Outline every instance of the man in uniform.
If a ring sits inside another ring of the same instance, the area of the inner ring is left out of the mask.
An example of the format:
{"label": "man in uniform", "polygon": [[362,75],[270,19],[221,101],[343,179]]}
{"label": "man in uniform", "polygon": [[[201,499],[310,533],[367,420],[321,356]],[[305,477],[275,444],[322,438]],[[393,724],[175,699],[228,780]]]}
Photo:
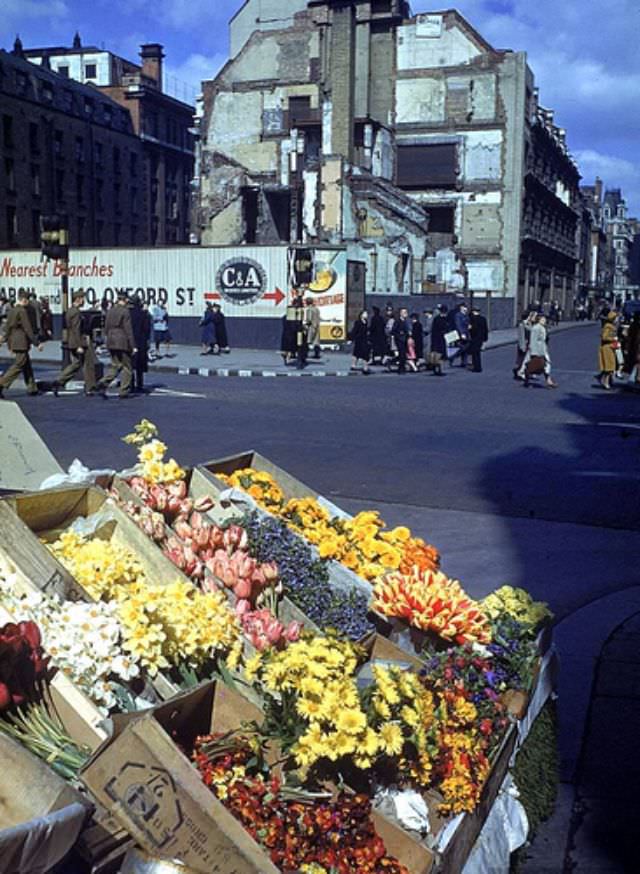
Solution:
{"label": "man in uniform", "polygon": [[117,303],[107,311],[105,322],[106,344],[111,356],[111,365],[109,370],[97,385],[97,390],[106,400],[106,391],[108,387],[120,373],[120,398],[124,399],[136,396],[131,392],[132,376],[132,357],[137,351],[133,333],[130,310],[127,305],[128,295],[122,290],[117,296]]}
{"label": "man in uniform", "polygon": [[54,381],[52,387],[54,394],[58,397],[58,391],[66,385],[82,367],[86,395],[94,395],[96,390],[95,355],[90,334],[85,327],[81,310],[85,302],[84,293],[78,290],[73,293],[72,304],[64,315],[64,326],[62,343],[63,347],[69,351],[71,360]]}
{"label": "man in uniform", "polygon": [[[0,398],[3,397],[4,389],[8,388],[18,376],[22,373],[29,395],[39,395],[29,354],[30,347],[37,344],[36,334],[32,326],[28,311],[29,303],[29,296],[27,292],[21,291],[18,295],[17,303],[9,311],[3,329],[4,333],[0,340],[0,346],[6,339],[9,349],[15,357],[15,362],[8,368],[0,379]],[[38,350],[42,352],[42,346],[38,344]]]}

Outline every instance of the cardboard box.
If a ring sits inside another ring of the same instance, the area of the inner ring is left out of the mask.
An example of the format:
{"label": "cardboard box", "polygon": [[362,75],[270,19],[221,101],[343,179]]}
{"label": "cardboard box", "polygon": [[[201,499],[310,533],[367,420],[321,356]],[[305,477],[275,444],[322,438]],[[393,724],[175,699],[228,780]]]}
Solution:
{"label": "cardboard box", "polygon": [[61,467],[17,404],[9,401],[4,401],[1,408],[0,419],[0,493],[37,489],[46,478],[54,474],[63,472]]}
{"label": "cardboard box", "polygon": [[140,845],[152,855],[181,860],[200,874],[274,874],[278,871],[266,854],[204,784],[195,768],[180,748],[190,751],[197,735],[237,728],[243,720],[260,718],[259,711],[237,694],[218,683],[208,683],[142,715],[114,717],[114,735],[99,748],[81,773],[81,779],[98,801],[112,812]]}

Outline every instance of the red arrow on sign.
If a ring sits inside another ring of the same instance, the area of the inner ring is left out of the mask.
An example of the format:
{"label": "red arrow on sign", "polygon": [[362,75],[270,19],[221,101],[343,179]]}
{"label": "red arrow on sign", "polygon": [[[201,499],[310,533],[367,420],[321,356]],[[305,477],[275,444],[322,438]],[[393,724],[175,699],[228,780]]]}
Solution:
{"label": "red arrow on sign", "polygon": [[204,299],[207,300],[217,300],[221,298],[221,294],[214,292],[205,292],[204,295]]}
{"label": "red arrow on sign", "polygon": [[276,306],[285,299],[286,296],[277,286],[274,292],[266,293],[262,296],[264,300],[273,300]]}

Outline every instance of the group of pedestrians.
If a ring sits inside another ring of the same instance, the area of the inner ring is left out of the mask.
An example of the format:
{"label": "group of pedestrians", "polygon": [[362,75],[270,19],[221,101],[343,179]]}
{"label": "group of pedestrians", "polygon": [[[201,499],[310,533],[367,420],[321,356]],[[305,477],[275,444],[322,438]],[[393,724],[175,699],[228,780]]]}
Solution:
{"label": "group of pedestrians", "polygon": [[529,387],[533,378],[542,375],[547,388],[556,388],[557,384],[551,377],[551,359],[549,351],[549,334],[547,317],[534,302],[531,308],[522,314],[517,324],[516,362],[513,371],[514,379],[523,381],[524,387]]}
{"label": "group of pedestrians", "polygon": [[361,310],[349,333],[352,344],[352,370],[369,374],[371,365],[381,365],[390,370],[397,367],[397,373],[417,372],[430,369],[436,376],[443,376],[443,363],[448,361],[451,367],[458,358],[462,368],[467,368],[470,358],[472,372],[482,372],[481,350],[489,335],[487,321],[478,307],[473,306],[470,311],[465,301],[450,311],[445,304],[438,305],[435,311],[427,310],[423,313],[424,323],[417,312],[409,314],[407,307],[402,307],[396,312],[391,304],[387,305],[383,315],[379,307],[374,306],[370,317],[367,310]]}
{"label": "group of pedestrians", "polygon": [[614,387],[614,377],[622,380],[626,378],[627,384],[640,389],[640,300],[636,297],[626,303],[621,311],[606,305],[599,311],[601,326],[598,351],[598,372],[596,376],[596,384],[607,391]]}
{"label": "group of pedestrians", "polygon": [[282,321],[282,328],[280,350],[285,365],[295,365],[298,369],[302,369],[306,366],[310,351],[312,351],[314,360],[320,360],[320,330],[321,316],[319,308],[311,296],[304,296],[304,287],[297,291],[286,311]]}
{"label": "group of pedestrians", "polygon": [[[97,379],[97,369],[95,315],[83,310],[86,298],[83,292],[78,290],[73,293],[71,305],[64,314],[62,344],[69,361],[51,383],[36,383],[29,352],[34,345],[42,352],[43,338],[38,334],[29,311],[30,297],[28,293],[21,291],[14,306],[10,308],[3,322],[0,342],[6,341],[15,360],[0,378],[0,399],[6,389],[22,374],[29,395],[37,395],[44,391],[51,391],[57,396],[70,380],[82,370],[85,396],[99,395],[106,398],[107,388],[119,378],[119,396],[124,399],[144,390],[144,375],[148,369],[149,349],[154,321],[143,301],[139,297],[130,298],[125,291],[118,293],[116,303],[103,310],[102,335],[111,360],[107,371],[101,379]],[[52,339],[53,330],[45,339]]]}
{"label": "group of pedestrians", "polygon": [[200,320],[202,348],[201,355],[217,354],[230,352],[225,316],[222,312],[220,304],[207,301],[205,311],[201,320]]}

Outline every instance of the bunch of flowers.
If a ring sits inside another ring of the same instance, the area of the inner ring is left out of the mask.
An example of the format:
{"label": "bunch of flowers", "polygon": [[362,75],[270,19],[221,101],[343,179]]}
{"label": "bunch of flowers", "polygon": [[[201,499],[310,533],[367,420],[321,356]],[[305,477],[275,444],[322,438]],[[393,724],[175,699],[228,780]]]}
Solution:
{"label": "bunch of flowers", "polygon": [[118,618],[116,605],[103,603],[65,602],[39,592],[19,595],[9,576],[0,580],[0,598],[12,615],[26,617],[40,627],[44,649],[53,665],[69,677],[105,714],[122,704],[122,690],[141,673],[136,659],[125,652],[123,630]]}
{"label": "bunch of flowers", "polygon": [[124,442],[138,447],[138,458],[141,468],[143,478],[150,484],[171,483],[184,479],[185,473],[173,458],[165,463],[164,459],[167,449],[166,445],[159,440],[157,428],[152,423],[145,419],[134,428],[134,432],[123,438]]}
{"label": "bunch of flowers", "polygon": [[403,568],[437,569],[440,559],[437,550],[419,538],[412,537],[408,528],[400,526],[391,530],[384,530],[384,523],[375,511],[364,511],[351,518],[334,517],[313,497],[286,501],[280,487],[269,474],[246,468],[227,475],[218,473],[218,478],[230,486],[244,489],[265,509],[284,520],[287,525],[316,546],[321,557],[338,561],[371,583],[387,571]]}
{"label": "bunch of flowers", "polygon": [[234,664],[239,657],[241,642],[239,625],[222,592],[216,589],[204,593],[190,582],[178,580],[167,586],[152,584],[147,580],[140,564],[131,552],[99,538],[86,539],[73,532],[65,532],[50,548],[92,597],[113,603],[122,629],[124,650],[152,676],[164,668],[186,666],[196,671],[206,667],[210,661],[228,655]]}
{"label": "bunch of flowers", "polygon": [[267,473],[250,468],[234,471],[230,476],[222,473],[216,473],[216,477],[232,488],[239,488],[245,491],[262,507],[278,515],[285,502],[284,494],[272,476]]}
{"label": "bunch of flowers", "polygon": [[479,802],[482,790],[490,771],[487,738],[479,730],[476,706],[457,690],[449,690],[440,697],[437,710],[436,755],[433,764],[433,785],[443,795],[443,801],[439,806],[439,812],[444,815],[472,812]]}
{"label": "bunch of flowers", "polygon": [[254,648],[261,652],[269,648],[280,648],[299,639],[302,629],[302,625],[294,619],[286,626],[278,619],[273,611],[269,609],[250,610],[247,600],[236,604],[236,614],[239,619],[244,634]]}
{"label": "bunch of flowers", "polygon": [[41,685],[46,678],[48,661],[42,649],[40,631],[37,624],[29,619],[17,623],[9,622],[0,627],[0,712],[35,699],[39,694]]}
{"label": "bunch of flowers", "polygon": [[423,787],[430,785],[434,752],[434,737],[435,705],[432,693],[427,690],[416,673],[398,667],[373,664],[374,682],[364,690],[362,696],[369,723],[378,737],[378,762],[392,782],[403,783],[415,783]]}
{"label": "bunch of flowers", "polygon": [[316,559],[304,541],[289,530],[283,521],[272,517],[263,517],[254,512],[247,515],[241,523],[248,536],[249,553],[261,562],[275,561],[278,566],[280,581],[288,597],[323,631],[333,629],[353,640],[358,640],[375,629],[368,617],[368,597],[355,590],[345,592],[331,587],[326,562]]}
{"label": "bunch of flowers", "polygon": [[368,767],[379,746],[376,734],[368,727],[366,714],[362,708],[355,679],[355,673],[358,663],[358,655],[352,644],[334,637],[315,636],[301,639],[279,652],[259,653],[247,661],[245,671],[248,681],[255,682],[264,699],[267,718],[263,727],[268,736],[277,737],[285,753],[291,753],[297,765],[306,770],[323,758],[333,762],[345,756],[352,757],[357,767]]}
{"label": "bunch of flowers", "polygon": [[307,874],[409,874],[407,869],[387,854],[383,841],[377,834],[371,818],[371,802],[367,796],[341,794],[335,799],[311,799],[303,795],[299,801],[277,778],[256,767],[256,745],[243,737],[231,738],[226,735],[197,738],[193,758],[204,782],[239,821],[253,838],[268,850],[272,862],[282,871],[299,871]]}
{"label": "bunch of flowers", "polygon": [[537,644],[531,633],[533,626],[520,623],[508,614],[503,614],[492,622],[492,642],[486,648],[499,671],[503,672],[508,689],[527,691],[530,688],[539,653]]}
{"label": "bunch of flowers", "polygon": [[237,665],[241,652],[241,638],[240,627],[223,594],[218,590],[203,592],[189,582],[178,580],[166,586],[153,585],[141,580],[116,592],[118,611],[125,638],[124,648],[146,668],[151,676],[166,668],[188,669],[197,673],[206,672],[215,660],[223,657],[232,668]]}
{"label": "bunch of flowers", "polygon": [[[481,655],[470,643],[460,647],[454,647],[431,656],[426,663],[422,676],[427,687],[441,696],[453,690],[475,706],[479,731],[492,742],[501,737],[509,723],[501,698],[502,694],[512,687],[510,673],[492,656]],[[492,645],[488,645],[487,651],[491,651]]]}
{"label": "bunch of flowers", "polygon": [[373,608],[383,615],[403,619],[410,625],[427,632],[433,632],[442,639],[461,644],[473,641],[488,643],[492,637],[489,620],[479,604],[471,599],[462,588],[458,581],[450,579],[438,571],[420,571],[414,568],[410,574],[396,572],[388,574],[375,583]]}
{"label": "bunch of flowers", "polygon": [[[188,496],[186,481],[182,479],[167,484],[155,483],[146,479],[142,476],[135,476],[127,481],[132,490],[150,510],[160,514],[169,525],[178,517],[187,518],[195,508],[196,503]],[[198,509],[203,510],[209,502],[199,503]]]}
{"label": "bunch of flowers", "polygon": [[537,602],[523,589],[505,585],[493,592],[482,601],[482,608],[492,619],[496,619],[503,615],[507,614],[524,626],[529,626],[533,632],[545,622],[553,618],[553,614],[545,602]]}

